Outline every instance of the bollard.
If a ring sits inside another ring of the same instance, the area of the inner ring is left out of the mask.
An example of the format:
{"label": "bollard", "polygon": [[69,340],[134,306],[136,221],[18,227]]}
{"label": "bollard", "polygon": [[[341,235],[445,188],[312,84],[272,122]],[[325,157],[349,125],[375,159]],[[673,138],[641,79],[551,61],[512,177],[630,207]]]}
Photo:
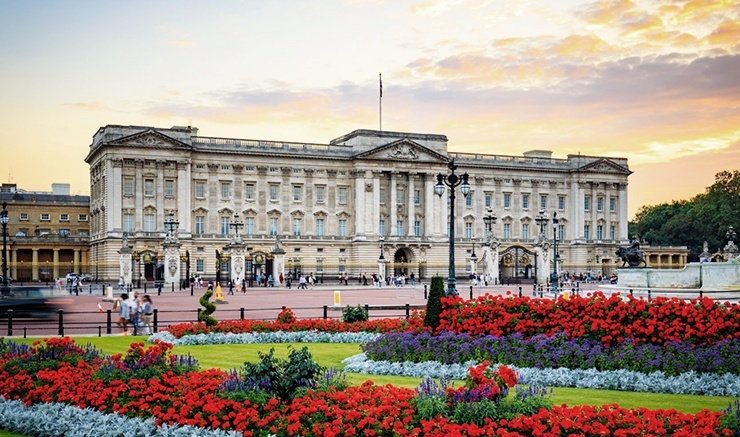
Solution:
{"label": "bollard", "polygon": [[629,291],[630,296],[633,296],[633,291],[631,288]]}
{"label": "bollard", "polygon": [[244,320],[245,318],[245,309],[246,308],[242,307],[240,309],[240,320]]}
{"label": "bollard", "polygon": [[469,294],[470,296],[470,300],[474,299],[473,298],[473,287],[471,284],[470,288],[470,292]]}
{"label": "bollard", "polygon": [[368,321],[370,317],[369,316],[369,306],[370,305],[366,304],[364,306],[365,311],[368,315]]}
{"label": "bollard", "polygon": [[406,317],[407,321],[410,317],[410,307],[409,303],[406,303],[405,305]]}
{"label": "bollard", "polygon": [[156,309],[153,309],[153,333],[157,333],[158,331],[158,309],[154,308]]}
{"label": "bollard", "polygon": [[651,301],[651,290],[648,289],[648,301]]}
{"label": "bollard", "polygon": [[102,337],[102,326],[98,326],[98,337]]}
{"label": "bollard", "polygon": [[323,305],[323,318],[325,321],[328,317],[328,307],[327,305]]}
{"label": "bollard", "polygon": [[339,292],[338,290],[334,292],[334,306],[341,306],[341,299],[340,290]]}
{"label": "bollard", "polygon": [[173,292],[175,291],[174,286],[175,283],[173,281],[171,284],[171,291]]}
{"label": "bollard", "polygon": [[13,334],[13,312],[12,308],[7,310],[8,324],[8,336],[12,336]]}
{"label": "bollard", "polygon": [[63,310],[61,309],[58,310],[59,315],[58,328],[58,335],[60,336],[64,336],[63,316]]}
{"label": "bollard", "polygon": [[194,294],[194,287],[192,284],[190,288],[191,298]]}
{"label": "bollard", "polygon": [[200,318],[201,308],[198,308],[197,310],[197,314],[196,323],[200,321]]}
{"label": "bollard", "polygon": [[426,301],[427,297],[427,286],[425,283],[424,288],[424,298]]}
{"label": "bollard", "polygon": [[699,297],[702,298],[703,298],[703,290],[700,289],[699,292]]}
{"label": "bollard", "polygon": [[27,338],[27,327],[24,327],[23,330],[23,338]]}
{"label": "bollard", "polygon": [[518,287],[519,291],[518,296],[521,297],[522,297],[522,286],[520,286]]}
{"label": "bollard", "polygon": [[161,296],[161,292],[162,288],[160,286],[158,289],[157,295],[160,296]]}
{"label": "bollard", "polygon": [[111,309],[107,309],[106,320],[106,334],[108,335],[112,334],[112,326]]}
{"label": "bollard", "polygon": [[144,286],[144,294],[147,294],[147,284],[145,281]]}

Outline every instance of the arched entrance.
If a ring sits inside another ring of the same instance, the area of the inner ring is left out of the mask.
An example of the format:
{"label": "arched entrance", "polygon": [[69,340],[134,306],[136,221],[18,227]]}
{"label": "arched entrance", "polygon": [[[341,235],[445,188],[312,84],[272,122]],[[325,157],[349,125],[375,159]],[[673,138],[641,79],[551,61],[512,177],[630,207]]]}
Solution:
{"label": "arched entrance", "polygon": [[412,264],[413,259],[413,255],[412,251],[408,248],[398,248],[394,254],[393,261],[393,276],[404,275],[408,278],[412,272],[413,267]]}
{"label": "arched entrance", "polygon": [[536,253],[522,246],[517,245],[509,247],[502,251],[500,256],[499,271],[501,282],[502,284],[513,283],[521,283],[534,282],[536,277],[536,264],[535,259]]}

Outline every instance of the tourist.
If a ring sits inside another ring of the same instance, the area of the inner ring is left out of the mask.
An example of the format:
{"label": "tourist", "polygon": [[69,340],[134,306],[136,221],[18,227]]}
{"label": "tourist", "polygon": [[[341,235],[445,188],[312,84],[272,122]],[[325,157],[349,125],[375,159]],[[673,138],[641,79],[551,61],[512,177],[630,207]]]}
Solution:
{"label": "tourist", "polygon": [[119,316],[117,323],[118,327],[122,329],[122,335],[128,335],[128,329],[127,331],[130,315],[128,301],[129,297],[127,293],[122,293],[120,297],[115,300],[114,303],[113,310],[118,310]]}
{"label": "tourist", "polygon": [[153,315],[153,309],[151,299],[148,294],[147,296],[146,294],[142,296],[141,301],[140,314],[141,312],[141,324],[143,325],[145,334],[148,335],[152,332],[151,328],[151,324]]}

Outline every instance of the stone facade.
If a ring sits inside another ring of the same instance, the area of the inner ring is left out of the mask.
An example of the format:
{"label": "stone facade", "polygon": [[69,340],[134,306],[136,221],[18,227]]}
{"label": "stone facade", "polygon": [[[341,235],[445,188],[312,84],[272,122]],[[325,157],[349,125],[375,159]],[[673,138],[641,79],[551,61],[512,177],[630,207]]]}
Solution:
{"label": "stone facade", "polygon": [[[489,207],[499,217],[492,230],[498,242],[501,276],[521,279],[546,278],[549,273],[536,258],[540,229],[534,220],[541,211],[549,218],[557,211],[558,225],[544,227],[548,239],[558,235],[559,271],[609,273],[615,266],[615,248],[627,243],[627,184],[630,173],[626,158],[569,155],[566,159],[554,159],[549,151],[535,150],[519,156],[456,153],[447,151],[447,138],[443,135],[357,130],[325,144],[296,143],[197,136],[196,128],[180,127],[165,129],[151,127],[107,125],[95,134],[86,159],[90,166],[91,257],[100,265],[116,262],[124,232],[134,253],[134,278],[163,279],[165,219],[172,212],[179,223],[178,235],[182,252],[189,251],[191,273],[214,279],[216,266],[214,252],[227,247],[237,213],[246,250],[246,272],[251,277],[261,273],[272,274],[273,248],[278,235],[285,253],[285,273],[312,273],[334,280],[345,271],[351,278],[379,272],[378,259],[382,249],[389,274],[402,273],[420,278],[448,274],[448,189],[441,199],[434,192],[437,173],[447,174],[450,158],[458,164],[457,174],[468,173],[472,194],[467,198],[458,191],[455,205],[456,273],[462,279],[473,270],[483,274],[487,260],[469,262],[474,246],[490,240],[483,218]],[[223,278],[227,279],[231,270],[228,262],[220,262]]]}
{"label": "stone facade", "polygon": [[19,282],[52,282],[60,277],[64,277],[68,272],[94,274],[94,269],[88,258],[88,250],[90,226],[89,197],[49,192],[30,192],[19,189],[13,184],[3,184],[0,190],[0,203],[7,202],[9,221],[7,226],[8,276]]}

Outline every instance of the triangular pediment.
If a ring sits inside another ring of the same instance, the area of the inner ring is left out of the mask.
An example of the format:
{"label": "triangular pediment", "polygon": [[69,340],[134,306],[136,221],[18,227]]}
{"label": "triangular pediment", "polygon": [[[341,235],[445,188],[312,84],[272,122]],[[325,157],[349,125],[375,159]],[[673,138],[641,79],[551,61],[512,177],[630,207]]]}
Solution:
{"label": "triangular pediment", "polygon": [[583,172],[584,171],[598,173],[620,174],[624,175],[628,175],[632,173],[630,170],[612,161],[607,158],[602,158],[582,166],[578,169]]}
{"label": "triangular pediment", "polygon": [[117,139],[109,143],[110,145],[149,148],[178,148],[191,150],[192,146],[163,134],[157,130],[151,129],[146,129],[144,131]]}
{"label": "triangular pediment", "polygon": [[397,161],[414,162],[446,163],[449,158],[436,152],[413,141],[405,138],[374,148],[356,155],[354,159],[369,160]]}

